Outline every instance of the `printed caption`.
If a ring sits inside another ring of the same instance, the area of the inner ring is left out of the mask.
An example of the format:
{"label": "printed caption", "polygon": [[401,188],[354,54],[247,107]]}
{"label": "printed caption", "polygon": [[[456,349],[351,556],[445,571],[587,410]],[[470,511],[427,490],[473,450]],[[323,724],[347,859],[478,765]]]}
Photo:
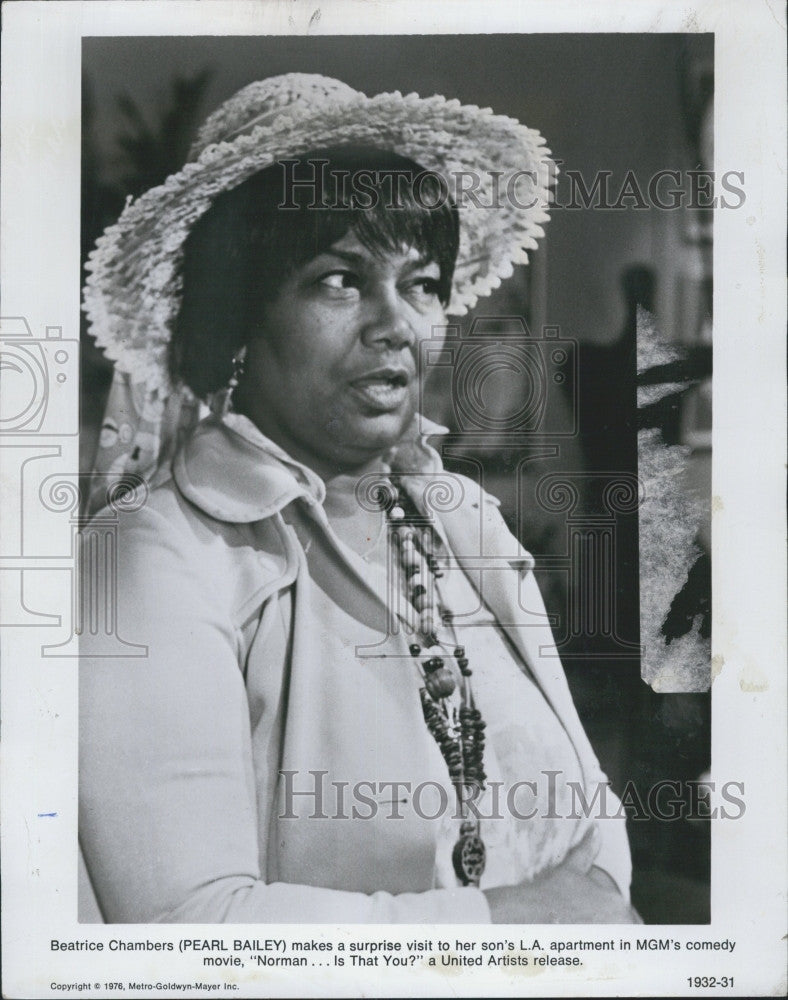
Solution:
{"label": "printed caption", "polygon": [[182,938],[175,941],[109,939],[105,940],[51,940],[51,952],[115,952],[119,967],[125,958],[131,965],[140,952],[168,952],[174,977],[181,961],[188,976],[198,965],[202,973],[224,971],[223,981],[204,982],[197,979],[143,981],[132,974],[109,981],[51,981],[50,988],[54,994],[86,993],[208,992],[224,995],[240,990],[254,980],[254,970],[301,968],[364,969],[433,971],[449,975],[465,969],[499,969],[532,974],[593,967],[606,953],[690,953],[705,961],[707,967],[682,981],[690,989],[734,987],[733,974],[712,975],[708,960],[713,958],[715,964],[736,951],[736,941],[726,938],[702,938],[683,940],[671,937],[650,936],[589,939],[578,936],[557,937],[541,934],[516,934],[494,939],[466,939],[451,935],[396,940],[387,938],[363,939],[351,936],[335,939],[259,937]]}

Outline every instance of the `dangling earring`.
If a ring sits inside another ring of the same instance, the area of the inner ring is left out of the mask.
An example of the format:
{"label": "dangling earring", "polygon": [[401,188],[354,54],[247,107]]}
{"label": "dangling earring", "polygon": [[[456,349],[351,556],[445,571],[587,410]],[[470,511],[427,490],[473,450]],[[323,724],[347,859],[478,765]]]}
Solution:
{"label": "dangling earring", "polygon": [[220,418],[233,411],[232,400],[233,393],[243,375],[247,351],[246,346],[242,346],[235,354],[232,359],[233,367],[233,372],[226,386],[211,395],[210,410]]}

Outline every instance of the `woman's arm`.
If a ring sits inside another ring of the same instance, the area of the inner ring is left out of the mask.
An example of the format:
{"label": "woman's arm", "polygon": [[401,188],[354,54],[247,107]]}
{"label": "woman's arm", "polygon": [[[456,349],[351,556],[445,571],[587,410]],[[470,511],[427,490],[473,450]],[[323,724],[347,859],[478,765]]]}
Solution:
{"label": "woman's arm", "polygon": [[[587,809],[597,828],[599,847],[592,864],[605,872],[616,885],[622,897],[628,902],[632,868],[625,813],[618,798],[610,787],[608,779],[601,767],[578,714],[554,642],[551,627],[545,623],[542,627],[529,628],[528,634],[534,657],[541,660],[540,675],[550,677],[552,700],[580,756],[585,780],[585,803],[578,801],[578,808]],[[523,579],[520,594],[522,606],[546,621],[547,613],[535,576],[532,571]]]}
{"label": "woman's arm", "polygon": [[223,539],[178,520],[174,501],[166,516],[151,508],[124,517],[119,539],[118,632],[123,639],[148,646],[146,657],[96,657],[96,637],[85,636],[80,671],[80,840],[91,879],[105,919],[110,922],[488,922],[490,913],[484,894],[474,889],[438,890],[412,894],[362,893],[263,881],[257,822],[256,791],[246,690],[238,661],[238,638],[228,613],[228,581],[223,569]]}
{"label": "woman's arm", "polygon": [[[601,870],[614,882],[624,900],[628,901],[632,867],[624,812],[600,766],[577,712],[555,644],[544,602],[534,572],[521,568],[519,581],[514,575],[490,573],[484,583],[486,599],[490,602],[497,590],[501,599],[509,604],[510,636],[520,647],[532,671],[568,733],[580,758],[584,776],[585,800],[598,832],[596,855],[587,864]],[[475,488],[481,507],[480,534],[476,540],[463,524],[461,538],[468,546],[467,550],[507,559],[513,567],[533,565],[533,560],[511,533],[500,513],[498,500],[464,479],[467,496],[472,496]],[[512,592],[503,593],[503,580]]]}
{"label": "woman's arm", "polygon": [[582,874],[565,865],[560,865],[529,883],[484,890],[493,923],[506,923],[629,924],[642,922],[627,900],[608,876],[599,869],[593,868],[586,874]]}

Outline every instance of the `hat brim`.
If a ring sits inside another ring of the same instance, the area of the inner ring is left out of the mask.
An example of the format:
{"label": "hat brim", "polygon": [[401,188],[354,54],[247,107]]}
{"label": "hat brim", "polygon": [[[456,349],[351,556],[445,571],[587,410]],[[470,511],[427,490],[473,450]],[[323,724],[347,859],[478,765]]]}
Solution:
{"label": "hat brim", "polygon": [[[556,170],[542,136],[513,119],[436,95],[430,98],[392,93],[370,97],[354,93],[352,98],[330,107],[298,108],[229,141],[205,147],[198,158],[127,206],[116,223],[103,232],[88,260],[84,304],[91,334],[119,370],[165,395],[170,389],[166,351],[180,302],[179,267],[183,244],[192,226],[218,196],[279,159],[318,149],[346,145],[367,145],[392,150],[445,177],[453,194],[459,186],[472,192],[460,203],[460,246],[448,314],[460,316],[512,274],[514,264],[526,263],[546,220]],[[523,179],[530,195],[523,200]]]}

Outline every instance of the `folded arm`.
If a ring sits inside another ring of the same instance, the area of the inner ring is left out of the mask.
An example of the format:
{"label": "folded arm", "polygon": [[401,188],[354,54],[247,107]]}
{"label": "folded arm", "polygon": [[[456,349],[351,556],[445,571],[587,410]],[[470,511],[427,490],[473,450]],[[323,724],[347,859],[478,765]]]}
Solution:
{"label": "folded arm", "polygon": [[93,638],[85,636],[80,671],[80,843],[99,904],[107,922],[300,922],[429,923],[490,921],[485,895],[473,888],[401,894],[348,892],[306,885],[264,882],[262,875],[248,705],[239,659],[239,637],[228,614],[220,548],[209,535],[199,540],[177,532],[160,513],[147,509],[134,516],[133,528],[121,531],[118,588],[118,632],[125,640],[148,645],[147,657],[91,657]]}

